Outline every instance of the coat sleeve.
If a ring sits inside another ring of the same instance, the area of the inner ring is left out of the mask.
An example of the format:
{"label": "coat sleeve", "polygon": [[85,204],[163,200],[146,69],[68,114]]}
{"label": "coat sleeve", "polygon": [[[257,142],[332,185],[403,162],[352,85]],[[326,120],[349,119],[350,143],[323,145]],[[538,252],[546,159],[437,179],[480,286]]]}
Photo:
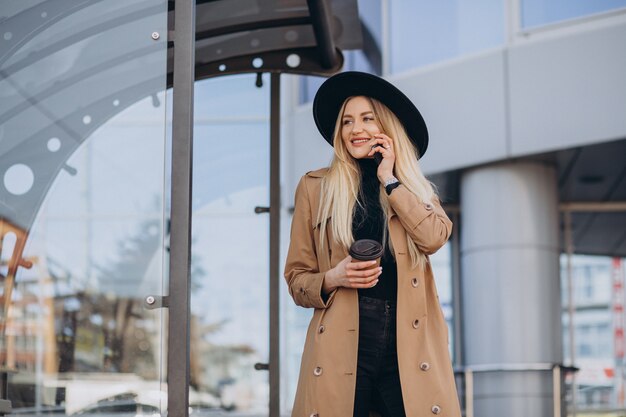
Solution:
{"label": "coat sleeve", "polygon": [[401,223],[410,237],[416,244],[420,251],[427,255],[431,255],[444,245],[449,238],[452,230],[452,223],[441,206],[437,197],[433,203],[425,203],[403,185],[400,185],[392,191],[389,197],[389,203],[398,216]]}
{"label": "coat sleeve", "polygon": [[295,205],[291,228],[291,235],[289,248],[287,256],[284,275],[288,285],[289,292],[297,305],[308,308],[328,308],[331,304],[336,290],[327,296],[323,294],[322,287],[325,271],[319,271],[318,262],[313,232],[311,207],[307,189],[306,179],[304,176],[298,184],[295,195]]}

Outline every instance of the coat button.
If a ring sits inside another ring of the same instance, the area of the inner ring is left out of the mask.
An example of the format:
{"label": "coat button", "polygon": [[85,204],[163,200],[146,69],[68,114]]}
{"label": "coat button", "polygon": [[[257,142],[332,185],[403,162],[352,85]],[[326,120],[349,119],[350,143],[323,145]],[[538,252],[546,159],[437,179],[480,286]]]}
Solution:
{"label": "coat button", "polygon": [[441,407],[437,405],[433,405],[431,409],[431,412],[434,414],[440,414],[441,410]]}
{"label": "coat button", "polygon": [[306,292],[305,288],[301,287],[300,289],[300,293],[303,294],[307,293]]}
{"label": "coat button", "polygon": [[423,371],[428,371],[430,368],[430,364],[427,362],[422,362],[420,365],[420,369]]}
{"label": "coat button", "polygon": [[315,376],[319,376],[321,375],[323,371],[321,367],[316,367],[313,372]]}
{"label": "coat button", "polygon": [[412,324],[413,328],[416,329],[419,327],[419,319],[415,319]]}
{"label": "coat button", "polygon": [[427,203],[423,206],[427,209],[425,210],[431,210],[433,209],[433,205],[429,203]]}
{"label": "coat button", "polygon": [[417,278],[412,278],[411,283],[411,284],[413,287],[417,287],[419,286],[419,282]]}
{"label": "coat button", "polygon": [[325,327],[324,325],[320,325],[318,329],[318,331],[320,334],[324,332],[325,331]]}

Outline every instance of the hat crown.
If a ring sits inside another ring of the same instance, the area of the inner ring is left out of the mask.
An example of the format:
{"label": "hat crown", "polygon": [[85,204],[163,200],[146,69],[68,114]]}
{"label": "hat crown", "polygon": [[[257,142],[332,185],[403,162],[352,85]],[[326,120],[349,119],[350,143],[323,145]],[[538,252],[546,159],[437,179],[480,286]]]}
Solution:
{"label": "hat crown", "polygon": [[364,96],[376,99],[387,107],[399,119],[413,144],[417,147],[420,157],[425,154],[428,144],[428,133],[426,125],[418,109],[407,96],[391,83],[373,74],[355,71],[349,71],[337,74],[325,80],[316,93],[313,103],[313,115],[317,128],[329,144],[333,145],[333,136],[337,119],[342,106],[346,99],[355,96]]}

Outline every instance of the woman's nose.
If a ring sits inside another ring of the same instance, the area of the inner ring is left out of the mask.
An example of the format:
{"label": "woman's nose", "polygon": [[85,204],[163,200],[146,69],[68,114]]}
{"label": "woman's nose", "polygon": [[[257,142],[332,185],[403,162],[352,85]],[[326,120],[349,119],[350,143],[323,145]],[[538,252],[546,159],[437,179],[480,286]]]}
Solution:
{"label": "woman's nose", "polygon": [[352,132],[362,132],[363,130],[363,126],[361,122],[355,121],[353,124]]}

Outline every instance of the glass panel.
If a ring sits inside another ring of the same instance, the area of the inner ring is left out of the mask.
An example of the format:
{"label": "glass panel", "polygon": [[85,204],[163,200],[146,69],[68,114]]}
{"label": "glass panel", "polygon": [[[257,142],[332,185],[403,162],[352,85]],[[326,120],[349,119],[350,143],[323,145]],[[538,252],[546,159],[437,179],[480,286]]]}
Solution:
{"label": "glass panel", "polygon": [[0,45],[0,268],[0,372],[8,372],[8,396],[15,413],[38,415],[53,412],[57,415],[122,414],[157,415],[166,409],[162,369],[163,349],[162,311],[144,308],[145,296],[163,294],[165,253],[164,246],[165,105],[168,1],[164,0],[111,0],[103,1],[36,1],[2,2],[2,41]]}
{"label": "glass panel", "polygon": [[[572,260],[572,275],[574,302],[574,317],[573,321],[575,346],[575,366],[581,369],[576,374],[576,407],[581,413],[596,410],[604,410],[607,414],[611,410],[623,410],[626,404],[625,392],[626,372],[624,358],[624,288],[625,282],[624,259],[599,256],[573,255]],[[561,267],[563,318],[564,363],[571,363],[570,334],[569,330],[567,256],[561,255]],[[573,409],[571,392],[568,397],[569,409]],[[569,385],[574,382],[570,374],[566,380]]]}
{"label": "glass panel", "polygon": [[269,76],[264,76],[262,89],[254,87],[256,75],[244,75],[204,81],[196,83],[196,121],[194,131],[194,178],[192,251],[191,348],[192,380],[190,390],[190,401],[193,412],[216,412],[220,409],[247,416],[266,416],[269,412],[269,372],[255,370],[255,363],[269,363],[269,215],[254,213],[255,206],[269,206]]}
{"label": "glass panel", "polygon": [[391,73],[397,73],[421,66],[499,46],[505,43],[505,16],[503,0],[459,0],[440,2],[401,0],[389,0],[391,64]]}
{"label": "glass panel", "polygon": [[521,5],[522,11],[522,28],[528,28],[550,24],[565,20],[578,18],[626,7],[626,0],[598,0],[594,1],[578,0],[523,0]]}

